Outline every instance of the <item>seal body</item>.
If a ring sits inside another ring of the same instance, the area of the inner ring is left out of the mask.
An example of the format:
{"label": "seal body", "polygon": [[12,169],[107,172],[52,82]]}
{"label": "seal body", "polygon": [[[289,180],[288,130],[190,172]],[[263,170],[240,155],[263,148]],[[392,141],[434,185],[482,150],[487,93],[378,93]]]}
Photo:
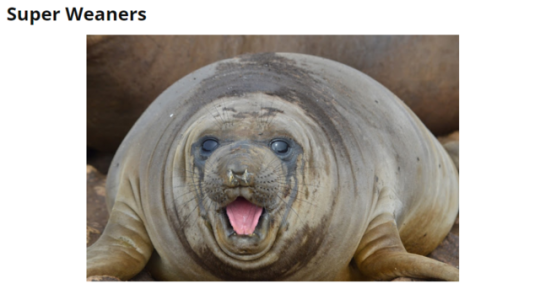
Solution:
{"label": "seal body", "polygon": [[392,93],[374,80],[358,71],[333,61],[307,55],[278,53],[248,55],[218,62],[198,70],[175,83],[153,102],[126,136],[111,165],[107,182],[108,204],[111,216],[102,237],[88,249],[87,276],[106,275],[129,279],[146,267],[157,280],[388,280],[399,276],[431,279],[458,280],[456,268],[422,256],[433,250],[447,235],[458,212],[458,171],[445,150],[412,112]]}

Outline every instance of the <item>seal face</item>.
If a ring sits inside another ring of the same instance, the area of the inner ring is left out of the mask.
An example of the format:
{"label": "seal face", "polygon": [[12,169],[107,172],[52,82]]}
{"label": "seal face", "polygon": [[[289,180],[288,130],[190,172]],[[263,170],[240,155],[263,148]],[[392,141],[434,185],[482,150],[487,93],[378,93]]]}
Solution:
{"label": "seal face", "polygon": [[[173,191],[173,206],[169,207],[172,218],[179,216],[177,231],[180,239],[185,239],[204,267],[228,267],[236,272],[249,270],[267,275],[263,279],[279,278],[261,268],[278,268],[291,261],[278,258],[287,251],[293,256],[298,247],[307,242],[307,237],[298,243],[290,240],[300,237],[296,233],[303,228],[308,234],[323,234],[312,228],[323,228],[325,215],[315,216],[325,212],[329,215],[332,207],[331,194],[317,194],[322,190],[329,190],[337,184],[319,175],[333,176],[331,164],[324,168],[315,165],[311,144],[316,144],[323,133],[315,122],[296,106],[292,106],[278,97],[260,93],[250,93],[239,96],[229,96],[210,103],[190,120],[191,125],[186,131],[186,145],[179,145],[189,150],[178,152],[175,156],[173,181],[178,180]],[[198,211],[205,222],[196,222],[197,216],[191,210]],[[199,238],[200,232],[204,232],[204,242]],[[213,258],[206,255],[209,251],[213,252]],[[332,163],[331,158],[327,156],[328,163]],[[319,199],[317,206],[311,205]],[[282,274],[273,270],[274,274]]]}
{"label": "seal face", "polygon": [[204,135],[192,145],[192,153],[197,174],[191,186],[200,188],[202,195],[210,200],[208,204],[212,216],[210,220],[217,243],[226,254],[233,258],[241,260],[252,260],[260,257],[269,250],[276,236],[277,223],[282,223],[277,217],[287,205],[284,200],[289,195],[292,188],[291,177],[296,176],[297,161],[302,149],[291,136],[291,133],[279,124],[271,124],[272,117],[269,112],[261,113],[261,108],[243,100],[230,103],[234,108],[222,107],[222,110],[231,112],[230,116],[226,113],[220,116],[222,123],[215,121],[212,129],[200,132]]}
{"label": "seal face", "polygon": [[102,237],[88,249],[88,276],[105,275],[128,279],[146,267],[157,280],[387,280],[398,276],[457,280],[457,269],[416,254],[428,254],[447,235],[457,213],[457,170],[443,148],[403,103],[377,82],[349,67],[322,58],[291,54],[263,54],[245,56],[216,63],[188,75],[165,91],[144,113],[123,142],[111,165],[107,184],[110,219]]}

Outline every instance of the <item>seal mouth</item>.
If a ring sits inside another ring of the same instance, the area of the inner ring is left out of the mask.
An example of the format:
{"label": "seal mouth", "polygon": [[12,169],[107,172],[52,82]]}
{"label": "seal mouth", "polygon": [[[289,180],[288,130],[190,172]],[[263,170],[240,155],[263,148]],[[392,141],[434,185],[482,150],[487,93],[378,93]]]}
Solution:
{"label": "seal mouth", "polygon": [[[222,226],[225,232],[225,235],[230,242],[242,247],[249,245],[250,247],[255,246],[265,239],[269,230],[270,216],[267,210],[252,203],[242,197],[237,197],[234,201],[230,203],[221,210],[220,215]],[[244,252],[248,254],[250,252]]]}
{"label": "seal mouth", "polygon": [[242,197],[235,198],[235,200],[225,207],[226,214],[228,218],[228,223],[232,228],[235,234],[239,235],[243,235],[252,236],[256,228],[260,222],[260,218],[263,212],[263,208],[251,203]]}
{"label": "seal mouth", "polygon": [[271,230],[271,218],[269,213],[265,208],[258,206],[239,196],[233,201],[218,211],[218,222],[222,224],[216,226],[215,232],[216,237],[223,241],[218,243],[226,254],[236,259],[247,261],[259,258],[265,254],[270,248],[275,238],[274,234],[269,234]]}

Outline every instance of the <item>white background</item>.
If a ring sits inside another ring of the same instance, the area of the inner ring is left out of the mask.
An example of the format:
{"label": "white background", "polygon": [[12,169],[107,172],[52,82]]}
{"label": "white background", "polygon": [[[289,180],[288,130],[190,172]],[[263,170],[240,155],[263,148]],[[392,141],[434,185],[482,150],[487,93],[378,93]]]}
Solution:
{"label": "white background", "polygon": [[[0,212],[0,258],[2,282],[17,286],[57,286],[68,288],[87,286],[164,286],[168,287],[233,286],[288,286],[340,286],[354,288],[362,286],[468,287],[538,283],[539,204],[540,154],[538,149],[540,52],[538,8],[525,1],[485,1],[375,1],[125,1],[26,1],[4,0],[0,6],[0,80],[0,179],[1,183]],[[145,283],[89,283],[85,282],[86,162],[86,34],[460,34],[460,149],[460,283],[400,283],[400,285],[367,283],[254,284],[180,283],[153,284]],[[92,10],[146,10],[147,21],[107,22],[67,21],[65,7],[82,7]],[[25,10],[61,10],[58,21],[39,21],[32,26],[29,22],[7,21],[9,7]]]}

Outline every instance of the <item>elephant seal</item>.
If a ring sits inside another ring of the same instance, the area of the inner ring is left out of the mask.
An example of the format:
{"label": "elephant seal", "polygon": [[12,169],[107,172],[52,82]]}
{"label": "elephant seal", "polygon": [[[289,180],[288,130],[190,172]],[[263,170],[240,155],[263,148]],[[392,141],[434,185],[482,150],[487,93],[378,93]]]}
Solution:
{"label": "elephant seal", "polygon": [[400,276],[425,279],[458,280],[458,269],[424,256],[434,249],[448,233],[458,212],[458,171],[442,146],[409,109],[387,89],[363,73],[342,64],[322,58],[300,54],[270,53],[243,56],[218,62],[197,70],[172,85],[151,104],[124,139],[112,162],[107,179],[107,202],[110,218],[102,236],[87,251],[87,277],[105,275],[127,280],[145,268],[158,280],[389,280]]}

